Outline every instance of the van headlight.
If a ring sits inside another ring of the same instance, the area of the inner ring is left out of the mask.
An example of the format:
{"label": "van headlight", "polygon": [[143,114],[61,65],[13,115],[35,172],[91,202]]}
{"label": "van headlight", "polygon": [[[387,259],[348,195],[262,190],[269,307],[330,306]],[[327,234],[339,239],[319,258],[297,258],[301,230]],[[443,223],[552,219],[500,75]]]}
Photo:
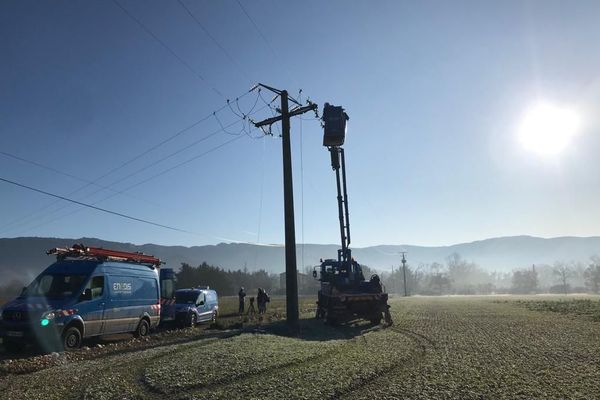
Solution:
{"label": "van headlight", "polygon": [[50,311],[43,314],[40,321],[41,326],[45,326],[49,325],[50,321],[54,319],[56,317],[56,313],[54,311]]}
{"label": "van headlight", "polygon": [[55,318],[56,317],[56,313],[53,311],[49,311],[51,312],[47,312],[42,315],[42,319],[46,319],[51,320]]}

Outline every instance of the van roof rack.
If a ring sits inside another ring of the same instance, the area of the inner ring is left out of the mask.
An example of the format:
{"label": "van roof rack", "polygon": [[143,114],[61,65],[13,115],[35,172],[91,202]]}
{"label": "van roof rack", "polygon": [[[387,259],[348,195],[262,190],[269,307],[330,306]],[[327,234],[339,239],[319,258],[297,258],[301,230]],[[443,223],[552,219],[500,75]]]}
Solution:
{"label": "van roof rack", "polygon": [[139,252],[128,252],[92,247],[87,247],[82,244],[75,244],[69,248],[56,248],[50,249],[45,253],[48,255],[55,255],[59,261],[69,258],[75,258],[96,259],[101,261],[105,261],[109,260],[114,261],[121,261],[139,264],[147,265],[151,267],[157,267],[165,263],[156,257]]}

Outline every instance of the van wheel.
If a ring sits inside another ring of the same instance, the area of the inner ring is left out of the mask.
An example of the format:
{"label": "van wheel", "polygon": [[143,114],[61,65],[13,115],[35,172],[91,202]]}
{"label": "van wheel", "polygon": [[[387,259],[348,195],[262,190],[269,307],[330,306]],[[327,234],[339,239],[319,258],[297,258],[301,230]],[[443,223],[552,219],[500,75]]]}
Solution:
{"label": "van wheel", "polygon": [[139,324],[135,332],[134,331],[134,336],[137,338],[141,338],[146,337],[149,333],[150,328],[147,320],[146,319],[142,319]]}
{"label": "van wheel", "polygon": [[71,351],[80,348],[82,343],[82,335],[79,329],[75,327],[70,327],[63,333],[62,338],[63,349],[66,351]]}
{"label": "van wheel", "polygon": [[196,313],[192,313],[190,316],[189,321],[189,327],[190,327],[194,328],[197,324],[198,322],[197,318],[197,314]]}

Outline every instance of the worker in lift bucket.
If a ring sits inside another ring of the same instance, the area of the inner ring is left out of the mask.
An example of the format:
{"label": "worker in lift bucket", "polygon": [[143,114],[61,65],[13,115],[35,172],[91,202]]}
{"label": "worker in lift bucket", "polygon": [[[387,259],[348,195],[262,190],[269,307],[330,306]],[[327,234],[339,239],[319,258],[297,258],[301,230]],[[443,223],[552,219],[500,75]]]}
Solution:
{"label": "worker in lift bucket", "polygon": [[238,293],[239,303],[239,313],[240,315],[244,313],[245,303],[245,298],[246,294],[244,288],[245,287],[241,287]]}

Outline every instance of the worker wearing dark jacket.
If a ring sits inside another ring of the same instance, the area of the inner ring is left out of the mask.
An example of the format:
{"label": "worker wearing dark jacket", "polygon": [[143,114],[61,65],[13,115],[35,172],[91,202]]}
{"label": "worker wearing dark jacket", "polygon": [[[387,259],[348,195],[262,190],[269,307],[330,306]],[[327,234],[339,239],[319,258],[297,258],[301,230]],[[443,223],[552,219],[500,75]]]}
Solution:
{"label": "worker wearing dark jacket", "polygon": [[239,303],[239,314],[241,314],[244,312],[245,304],[245,298],[246,294],[244,288],[245,287],[241,287],[238,293]]}
{"label": "worker wearing dark jacket", "polygon": [[258,310],[259,314],[265,314],[266,312],[266,304],[271,301],[269,296],[264,289],[260,288],[259,287],[257,296]]}

